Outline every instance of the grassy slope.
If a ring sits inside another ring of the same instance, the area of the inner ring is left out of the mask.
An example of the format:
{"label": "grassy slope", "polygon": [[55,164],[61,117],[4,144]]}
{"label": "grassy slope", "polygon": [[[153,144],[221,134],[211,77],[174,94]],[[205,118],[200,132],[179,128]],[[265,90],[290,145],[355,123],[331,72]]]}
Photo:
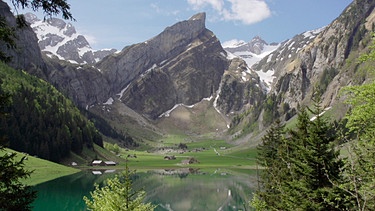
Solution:
{"label": "grassy slope", "polygon": [[[31,178],[29,178],[25,180],[25,184],[30,185],[34,185],[48,181],[60,177],[72,174],[80,171],[80,170],[55,163],[45,160],[31,156],[27,156],[27,160],[25,160],[25,167],[27,170],[31,170],[33,171],[30,177]],[[20,159],[24,156],[26,156],[24,154],[10,149],[6,149],[5,151],[0,151],[0,155],[3,155],[5,153],[12,152],[17,153],[16,159]]]}

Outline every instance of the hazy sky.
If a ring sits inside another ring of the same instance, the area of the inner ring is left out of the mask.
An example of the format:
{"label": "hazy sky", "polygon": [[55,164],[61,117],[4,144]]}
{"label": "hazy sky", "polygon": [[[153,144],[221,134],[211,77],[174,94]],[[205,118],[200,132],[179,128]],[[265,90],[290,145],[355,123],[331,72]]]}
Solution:
{"label": "hazy sky", "polygon": [[[212,31],[223,42],[235,39],[247,41],[258,35],[269,43],[283,41],[305,31],[320,28],[331,23],[353,0],[67,0],[71,7],[71,11],[76,21],[72,23],[78,32],[85,35],[94,49],[109,48],[121,49],[128,45],[145,41],[155,36],[176,22],[188,19],[198,12],[206,12],[206,27]],[[37,15],[42,19],[42,14]]]}

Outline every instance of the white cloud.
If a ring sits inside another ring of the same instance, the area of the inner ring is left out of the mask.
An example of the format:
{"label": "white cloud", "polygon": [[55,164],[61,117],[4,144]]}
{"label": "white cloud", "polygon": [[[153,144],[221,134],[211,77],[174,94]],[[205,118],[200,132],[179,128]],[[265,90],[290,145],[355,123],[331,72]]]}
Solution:
{"label": "white cloud", "polygon": [[224,5],[224,1],[222,0],[188,0],[188,3],[194,7],[194,9],[199,9],[205,7],[207,5],[208,5],[212,6],[215,10],[220,11],[223,9]]}
{"label": "white cloud", "polygon": [[169,16],[175,16],[179,14],[180,12],[180,10],[174,10],[172,11],[164,10],[156,3],[151,3],[150,6],[155,12],[159,14],[163,14]]}
{"label": "white cloud", "polygon": [[204,8],[208,6],[212,7],[221,17],[221,19],[229,21],[239,21],[245,24],[251,24],[259,22],[267,18],[272,14],[268,6],[264,0],[204,0],[187,0],[189,4],[193,6],[196,10]]}

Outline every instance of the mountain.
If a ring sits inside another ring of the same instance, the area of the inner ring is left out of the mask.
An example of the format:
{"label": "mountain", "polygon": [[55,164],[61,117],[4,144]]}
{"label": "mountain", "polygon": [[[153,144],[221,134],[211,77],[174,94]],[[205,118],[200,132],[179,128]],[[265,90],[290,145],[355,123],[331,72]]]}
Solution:
{"label": "mountain", "polygon": [[45,20],[38,19],[37,16],[31,13],[27,13],[24,15],[26,20],[31,26],[33,30],[36,34],[38,38],[38,42],[40,49],[44,52],[50,57],[55,56],[62,60],[70,61],[71,63],[84,64],[93,64],[99,61],[104,58],[104,57],[117,51],[116,49],[94,50],[91,47],[89,43],[83,35],[77,33],[73,25],[62,20],[57,18],[49,18]]}
{"label": "mountain", "polygon": [[[332,86],[323,90],[326,108],[335,102],[339,88],[346,85],[350,84],[350,79],[344,71],[352,53],[363,51],[366,46],[369,42],[368,40],[372,30],[372,24],[374,24],[373,13],[375,2],[367,0],[368,1],[355,1],[345,9],[341,15],[328,26],[317,30],[300,34],[282,44],[276,51],[265,58],[252,68],[256,70],[261,71],[272,69],[275,71],[276,81],[272,86],[271,91],[284,96],[279,100],[287,103],[292,107],[296,107],[298,103],[305,101],[309,101],[314,86],[318,85],[322,85],[322,76],[329,72],[331,76],[328,83]],[[335,86],[332,82],[336,83]]]}
{"label": "mountain", "polygon": [[[129,113],[135,113],[139,115],[130,115],[143,124],[149,120],[154,121],[165,118],[163,114],[180,106],[192,106],[208,99],[210,104],[221,118],[219,124],[229,125],[231,115],[245,110],[259,104],[265,97],[264,87],[256,73],[251,70],[242,58],[234,58],[224,50],[216,36],[205,27],[205,13],[199,13],[187,20],[179,22],[167,28],[158,35],[144,42],[125,47],[122,51],[111,54],[94,64],[90,65],[63,60],[48,53],[43,58],[45,67],[44,78],[75,102],[80,107],[100,113],[100,109],[119,112],[124,109]],[[29,14],[28,19],[39,37],[39,48],[51,49],[51,42],[55,47],[68,42],[59,40],[79,37],[75,32],[74,27],[58,19],[52,19],[46,22],[39,21],[36,17]],[[48,25],[50,31],[54,32],[41,36],[39,25]],[[110,114],[101,112],[105,116]],[[46,48],[43,43],[49,44]],[[140,120],[146,117],[147,120]]]}
{"label": "mountain", "polygon": [[[343,12],[340,16],[327,26],[317,30],[310,31],[297,35],[291,39],[281,43],[277,49],[251,67],[256,71],[268,72],[273,69],[275,78],[272,84],[266,102],[262,105],[261,118],[248,124],[264,125],[263,126],[270,124],[273,119],[281,117],[285,120],[290,119],[296,112],[298,105],[309,105],[311,102],[311,97],[313,93],[319,92],[322,97],[322,106],[327,109],[334,107],[338,107],[343,101],[339,94],[341,88],[349,85],[365,83],[370,76],[365,74],[362,66],[358,64],[358,58],[360,54],[368,51],[368,47],[371,43],[373,27],[375,23],[374,1],[367,0],[363,1],[353,1]],[[341,109],[332,109],[337,111],[338,119],[345,114],[345,110]]]}
{"label": "mountain", "polygon": [[[229,41],[223,43],[223,48],[228,52],[234,55],[243,59],[250,68],[255,64],[278,48],[279,44],[275,43],[269,44],[260,37],[256,35],[252,40],[248,42],[235,40]],[[260,78],[260,79],[264,84],[264,89],[269,90],[274,77],[273,76],[274,72],[271,70],[266,71],[256,71]]]}
{"label": "mountain", "polygon": [[[179,104],[192,105],[201,101],[202,99],[216,96],[220,86],[222,77],[224,73],[232,65],[216,36],[209,30],[205,28],[205,13],[199,13],[188,20],[177,23],[175,25],[168,27],[161,33],[155,37],[142,43],[136,44],[123,49],[122,52],[107,57],[97,64],[97,68],[103,71],[103,74],[111,84],[114,95],[113,99],[117,98],[132,109],[152,119],[155,119],[168,110]],[[225,96],[218,94],[219,98]],[[244,104],[240,102],[240,108]],[[232,109],[225,109],[228,111]]]}
{"label": "mountain", "polygon": [[9,26],[14,29],[16,35],[16,39],[14,39],[17,48],[8,48],[6,44],[2,41],[0,41],[0,50],[6,54],[11,59],[7,64],[16,69],[21,69],[26,70],[31,73],[45,79],[45,74],[46,68],[45,63],[42,57],[42,54],[38,45],[38,41],[37,37],[34,32],[30,27],[18,27],[17,20],[12,13],[9,6],[4,2],[0,0],[0,13],[5,19]]}
{"label": "mountain", "polygon": [[[214,33],[205,27],[205,13],[199,13],[188,19],[168,27],[158,35],[144,42],[125,47],[119,52],[112,53],[95,63],[84,62],[80,63],[62,60],[57,56],[41,56],[41,62],[32,66],[30,72],[41,75],[79,106],[104,118],[117,127],[128,125],[120,130],[135,132],[134,125],[138,125],[136,136],[141,136],[149,132],[159,134],[159,127],[163,124],[173,125],[190,134],[224,131],[223,125],[231,126],[229,131],[237,137],[253,131],[263,131],[278,117],[288,120],[295,115],[298,105],[310,105],[312,92],[317,89],[322,94],[323,106],[329,108],[343,101],[338,97],[339,89],[350,84],[359,84],[364,82],[366,77],[360,75],[355,61],[359,54],[366,51],[371,39],[371,33],[374,23],[373,2],[369,0],[353,1],[339,17],[330,24],[323,28],[302,33],[279,44],[268,44],[258,36],[248,42],[238,42],[222,46]],[[61,29],[59,33],[71,34],[77,42],[78,35],[73,33],[72,27],[53,18],[54,25],[59,25]],[[202,131],[198,124],[199,130],[190,130],[191,123],[204,124],[204,120],[210,123],[209,131]],[[50,36],[45,42],[50,44],[55,36]],[[30,42],[35,42],[37,36],[31,35]]]}

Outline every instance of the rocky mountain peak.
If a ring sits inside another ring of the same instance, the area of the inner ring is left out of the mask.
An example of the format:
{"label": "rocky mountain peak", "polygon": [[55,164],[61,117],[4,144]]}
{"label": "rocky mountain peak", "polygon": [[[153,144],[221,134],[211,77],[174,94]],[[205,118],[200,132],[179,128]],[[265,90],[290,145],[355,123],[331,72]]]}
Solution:
{"label": "rocky mountain peak", "polygon": [[58,18],[50,18],[45,20],[41,20],[35,15],[31,13],[26,13],[25,16],[26,21],[29,22],[32,28],[36,34],[38,38],[38,42],[40,49],[46,53],[50,57],[56,57],[62,60],[66,60],[72,63],[85,64],[93,64],[100,60],[106,56],[115,52],[115,49],[107,50],[102,50],[96,51],[92,49],[89,43],[86,39],[85,36],[78,33],[73,25],[62,20]]}
{"label": "rocky mountain peak", "polygon": [[40,20],[35,14],[31,13],[28,13],[24,14],[25,19],[28,23],[33,24]]}
{"label": "rocky mountain peak", "polygon": [[[248,42],[242,41],[238,41],[236,40],[227,42],[223,44],[224,49],[230,53],[234,56],[239,57],[245,60],[246,64],[250,67],[260,61],[265,57],[270,54],[279,47],[279,44],[273,43],[274,44],[269,44],[265,41],[259,36],[256,36]],[[256,71],[259,76],[261,81],[268,91],[274,78],[273,74],[275,73],[272,71],[261,71]]]}
{"label": "rocky mountain peak", "polygon": [[199,13],[192,16],[189,20],[190,21],[197,21],[201,23],[199,24],[203,26],[201,27],[205,27],[206,13],[202,12],[203,13]]}
{"label": "rocky mountain peak", "polygon": [[113,96],[134,110],[153,119],[158,118],[161,114],[179,104],[191,105],[211,96],[218,90],[222,74],[229,64],[225,52],[216,36],[209,30],[205,28],[205,13],[199,13],[184,21],[179,22],[166,28],[163,32],[145,42],[136,44],[125,48],[120,53],[107,57],[96,66],[102,71],[111,85],[112,93],[120,93]]}
{"label": "rocky mountain peak", "polygon": [[223,44],[224,49],[232,53],[239,52],[250,52],[257,55],[259,55],[264,52],[263,51],[266,45],[267,47],[268,45],[269,44],[265,41],[259,36],[256,36],[253,38],[248,42],[242,41],[243,40],[237,41],[238,40],[233,41],[229,41],[228,43]]}

